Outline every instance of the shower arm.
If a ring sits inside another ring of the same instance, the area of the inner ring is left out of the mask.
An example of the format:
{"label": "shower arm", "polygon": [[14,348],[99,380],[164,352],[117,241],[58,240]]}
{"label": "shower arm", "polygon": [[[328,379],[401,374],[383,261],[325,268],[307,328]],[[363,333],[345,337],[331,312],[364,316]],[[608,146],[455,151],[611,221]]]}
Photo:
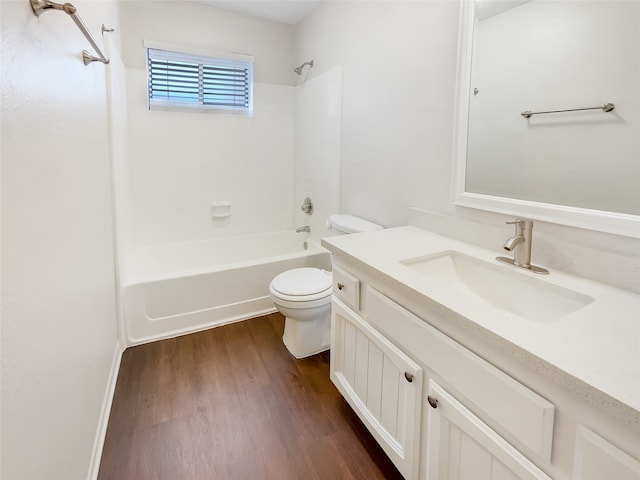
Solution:
{"label": "shower arm", "polygon": [[309,65],[310,68],[314,66],[314,61],[313,60],[305,62],[304,63],[297,67],[293,69],[296,74],[301,75],[302,73],[303,68],[308,65]]}
{"label": "shower arm", "polygon": [[[87,50],[83,50],[83,62],[86,65],[95,61],[99,61],[105,64],[109,64],[109,59],[103,54],[90,33],[78,15],[75,7],[70,3],[61,4],[53,2],[49,0],[30,0],[30,4],[33,12],[38,17],[44,12],[51,10],[58,10],[67,13],[78,27],[89,42],[98,55],[97,57],[90,54]],[[103,31],[109,31],[103,27]]]}

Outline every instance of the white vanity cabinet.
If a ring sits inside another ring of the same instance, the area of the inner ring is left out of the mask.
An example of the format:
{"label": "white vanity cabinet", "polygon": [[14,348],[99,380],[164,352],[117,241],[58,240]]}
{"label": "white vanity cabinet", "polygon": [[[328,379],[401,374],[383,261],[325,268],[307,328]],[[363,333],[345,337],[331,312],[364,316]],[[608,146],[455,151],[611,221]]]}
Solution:
{"label": "white vanity cabinet", "polygon": [[331,377],[335,385],[406,479],[418,478],[418,449],[421,421],[422,369],[340,300],[333,298],[332,309]]}
{"label": "white vanity cabinet", "polygon": [[429,378],[425,386],[423,408],[427,417],[421,450],[426,456],[425,480],[502,479],[550,479],[547,475],[522,453],[534,458],[541,464],[550,463],[555,407],[551,403],[429,325],[421,319],[369,286],[366,290],[367,318],[371,324],[398,343],[425,368],[425,375]]}
{"label": "white vanity cabinet", "polygon": [[[338,289],[345,282],[336,283],[332,311],[331,379],[406,479],[446,480],[465,479],[550,479],[547,475],[523,455],[518,448],[539,459],[543,463],[550,459],[553,428],[554,406],[528,389],[433,328],[398,304],[370,287],[362,286],[357,278],[338,267],[341,279],[350,278],[349,288]],[[474,413],[481,414],[518,446],[513,446]],[[346,291],[355,291],[359,303],[347,305],[342,299]],[[433,378],[447,379],[446,385],[456,391],[456,398]],[[424,475],[420,475],[420,458],[427,465]],[[366,311],[360,311],[360,297],[366,305]],[[428,421],[422,422],[421,415],[428,415]]]}
{"label": "white vanity cabinet", "polygon": [[[334,382],[407,480],[471,479],[640,480],[640,410],[637,406],[638,369],[636,352],[639,329],[633,314],[640,304],[635,295],[554,272],[544,284],[548,291],[576,291],[593,302],[549,323],[488,306],[486,301],[457,290],[443,276],[408,267],[406,259],[427,259],[440,252],[456,252],[488,263],[495,254],[464,243],[407,226],[376,232],[323,239],[323,245],[333,253],[334,281],[331,375]],[[390,392],[399,415],[390,422],[380,402]],[[386,363],[393,367],[389,376],[384,373]],[[542,280],[522,276],[533,284]],[[402,381],[405,371],[413,381]]]}

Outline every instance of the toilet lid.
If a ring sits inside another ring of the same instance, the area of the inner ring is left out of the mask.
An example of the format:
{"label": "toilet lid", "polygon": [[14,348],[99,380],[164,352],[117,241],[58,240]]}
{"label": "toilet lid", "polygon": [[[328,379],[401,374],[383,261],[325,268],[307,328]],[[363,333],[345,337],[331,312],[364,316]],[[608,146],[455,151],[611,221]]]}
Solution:
{"label": "toilet lid", "polygon": [[299,268],[283,272],[274,278],[271,285],[275,291],[286,295],[297,296],[312,295],[331,288],[332,282],[331,272],[315,268]]}

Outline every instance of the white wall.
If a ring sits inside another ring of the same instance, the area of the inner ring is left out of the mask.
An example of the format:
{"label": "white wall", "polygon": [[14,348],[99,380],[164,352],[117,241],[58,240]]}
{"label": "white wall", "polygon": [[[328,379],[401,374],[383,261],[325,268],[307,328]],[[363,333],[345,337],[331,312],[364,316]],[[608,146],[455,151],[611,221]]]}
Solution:
{"label": "white wall", "polygon": [[442,179],[449,176],[451,155],[458,13],[457,2],[446,1],[398,1],[328,2],[304,20],[298,27],[296,65],[313,58],[316,64],[309,72],[310,78],[336,66],[342,67],[342,86],[341,209],[343,213],[351,213],[387,226],[407,224],[408,206],[425,196],[443,208],[449,201],[449,182]]}
{"label": "white wall", "polygon": [[[127,71],[131,216],[134,246],[160,245],[220,237],[289,229],[293,228],[293,180],[295,92],[293,66],[293,27],[189,2],[127,2],[122,5],[123,57]],[[147,88],[143,39],[214,51],[229,51],[254,55],[254,114],[252,118],[201,112],[151,111],[147,110]],[[231,201],[231,217],[223,220],[211,218],[210,205],[218,201]]]}
{"label": "white wall", "polygon": [[[103,414],[108,407],[108,387],[119,352],[116,323],[112,219],[105,77],[105,64],[82,65],[80,50],[90,47],[69,17],[62,12],[47,12],[37,19],[26,2],[2,1],[2,122],[1,143],[2,167],[2,449],[0,477],[10,479],[86,479],[99,457]],[[78,12],[101,45],[99,24],[117,27],[117,5],[113,2],[78,2]]]}
{"label": "white wall", "polygon": [[[478,95],[471,95],[466,187],[468,191],[555,204],[640,215],[640,96],[637,89],[640,84],[640,2],[559,2],[533,1],[478,22],[474,42],[474,61],[471,86],[478,89]],[[600,110],[534,116],[527,121],[519,113],[526,110],[540,111],[601,105],[608,102],[616,103],[615,110],[607,114]]]}
{"label": "white wall", "polygon": [[145,39],[166,43],[189,46],[194,48],[241,53],[255,56],[254,80],[258,83],[265,83],[285,85],[294,85],[297,78],[293,71],[294,27],[185,0],[168,1],[160,0],[139,1],[135,0],[125,0],[121,3],[122,57],[127,68],[146,68],[143,41]]}
{"label": "white wall", "polygon": [[[312,77],[336,66],[341,66],[343,107],[341,161],[341,211],[361,216],[387,226],[403,225],[409,222],[491,248],[502,254],[502,242],[512,234],[512,226],[503,225],[507,216],[454,206],[452,202],[452,157],[458,24],[458,1],[426,1],[327,2],[298,26],[296,46],[296,64],[314,58],[315,64],[308,74]],[[640,250],[638,240],[536,221],[533,259],[543,265],[639,292]],[[415,210],[408,212],[411,205],[425,211]],[[485,225],[493,234],[485,234]]]}

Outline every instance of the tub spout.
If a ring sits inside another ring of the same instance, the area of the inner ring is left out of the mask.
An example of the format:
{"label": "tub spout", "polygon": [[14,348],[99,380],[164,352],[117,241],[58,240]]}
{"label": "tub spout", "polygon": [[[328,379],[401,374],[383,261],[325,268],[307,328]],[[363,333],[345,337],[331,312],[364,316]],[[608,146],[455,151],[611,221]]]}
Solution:
{"label": "tub spout", "polygon": [[307,232],[311,232],[309,224],[304,226],[296,228],[296,233]]}

